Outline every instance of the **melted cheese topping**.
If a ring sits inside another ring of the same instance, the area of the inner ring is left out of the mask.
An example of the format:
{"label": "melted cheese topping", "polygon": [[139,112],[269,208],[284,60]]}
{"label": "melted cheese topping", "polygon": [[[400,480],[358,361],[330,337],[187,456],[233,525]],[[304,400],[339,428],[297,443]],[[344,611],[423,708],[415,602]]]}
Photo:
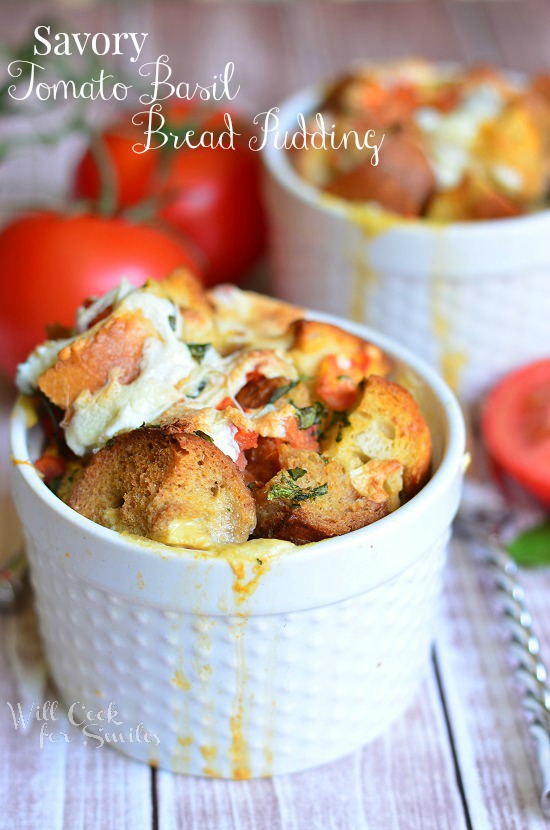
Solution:
{"label": "melted cheese topping", "polygon": [[504,106],[503,96],[493,86],[485,84],[472,91],[457,108],[447,113],[428,107],[420,108],[415,115],[416,122],[428,140],[428,157],[435,175],[438,186],[443,190],[450,189],[458,185],[474,161],[473,148],[482,126],[498,117]]}
{"label": "melted cheese topping", "polygon": [[139,310],[155,329],[157,337],[147,338],[144,344],[139,374],[131,383],[121,384],[115,372],[109,382],[95,393],[85,390],[76,399],[65,430],[67,445],[79,456],[102,447],[112,437],[122,432],[134,429],[157,418],[165,410],[182,396],[177,385],[192,372],[196,364],[186,344],[179,339],[182,325],[180,312],[171,301],[154,295],[142,290],[135,290],[126,295],[116,307],[116,314],[127,314]]}

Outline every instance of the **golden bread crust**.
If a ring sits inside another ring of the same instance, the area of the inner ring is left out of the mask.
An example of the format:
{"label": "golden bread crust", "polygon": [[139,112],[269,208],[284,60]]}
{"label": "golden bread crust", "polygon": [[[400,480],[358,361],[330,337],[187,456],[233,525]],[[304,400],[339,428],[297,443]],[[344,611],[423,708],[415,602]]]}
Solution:
{"label": "golden bread crust", "polygon": [[159,542],[173,543],[174,533],[189,521],[214,543],[240,543],[248,539],[255,526],[254,501],[234,463],[213,444],[198,436],[181,432],[174,425],[170,428],[146,427],[119,436],[93,457],[74,487],[68,504],[84,516],[102,525],[146,537]]}
{"label": "golden bread crust", "polygon": [[51,402],[66,411],[84,389],[94,393],[107,383],[111,372],[117,371],[120,384],[128,384],[137,377],[140,371],[144,343],[147,338],[157,334],[151,324],[139,313],[115,315],[89,334],[83,336],[60,351],[57,362],[39,377],[38,386]]}
{"label": "golden bread crust", "polygon": [[[389,499],[375,501],[358,493],[352,485],[348,476],[338,462],[332,461],[326,464],[316,452],[305,450],[293,450],[283,445],[279,452],[282,470],[262,487],[253,491],[256,503],[257,521],[255,536],[259,537],[283,539],[299,545],[345,534],[365,526],[389,513]],[[317,490],[319,495],[311,499],[297,500],[292,493],[313,493]],[[288,497],[272,497],[277,493],[283,493],[288,490]],[[299,477],[294,481],[291,475]]]}
{"label": "golden bread crust", "polygon": [[403,466],[403,497],[410,498],[425,484],[429,476],[431,457],[431,436],[427,425],[414,398],[405,388],[384,378],[372,376],[366,380],[362,396],[355,410],[348,415],[346,423],[337,423],[332,427],[322,445],[322,450],[331,458],[339,461],[348,473],[360,467],[370,460],[398,460]]}

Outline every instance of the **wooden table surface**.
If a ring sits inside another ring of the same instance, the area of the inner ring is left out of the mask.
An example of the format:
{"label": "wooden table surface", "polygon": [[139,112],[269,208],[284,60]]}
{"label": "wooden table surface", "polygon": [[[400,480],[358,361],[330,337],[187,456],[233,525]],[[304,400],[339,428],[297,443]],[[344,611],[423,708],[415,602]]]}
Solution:
{"label": "wooden table surface", "polygon": [[[90,828],[121,830],[176,830],[402,830],[506,830],[547,827],[540,810],[530,744],[499,627],[469,552],[455,542],[452,547],[436,647],[416,701],[387,734],[348,758],[316,770],[270,780],[230,782],[189,778],[147,768],[103,746],[99,752],[76,739],[39,746],[40,724],[35,721],[27,731],[15,730],[7,701],[20,702],[26,712],[32,703],[58,698],[48,679],[31,604],[18,615],[0,617],[0,828],[7,830],[52,830]],[[185,4],[159,1],[94,11],[87,4],[79,12],[58,4],[74,30],[150,31],[150,53],[169,52],[176,74],[190,80],[215,73],[228,60],[235,60],[242,89],[240,103],[255,112],[304,84],[344,68],[352,60],[419,54],[442,60],[488,60],[526,71],[550,65],[550,4],[541,0],[466,2],[460,0],[325,4],[241,5]],[[19,530],[8,492],[7,419],[13,390],[0,384],[0,534],[3,558],[18,547]],[[522,575],[546,654],[550,660],[550,572],[538,571]],[[30,23],[54,7],[51,3],[0,4],[4,35],[9,41],[21,37]]]}

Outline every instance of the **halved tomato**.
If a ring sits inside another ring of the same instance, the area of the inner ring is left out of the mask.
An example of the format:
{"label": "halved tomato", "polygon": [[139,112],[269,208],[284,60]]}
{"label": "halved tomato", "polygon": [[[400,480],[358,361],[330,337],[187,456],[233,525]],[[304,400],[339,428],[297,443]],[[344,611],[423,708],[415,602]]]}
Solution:
{"label": "halved tomato", "polygon": [[489,453],[500,467],[544,503],[550,506],[550,359],[545,359],[522,368],[505,377],[493,390],[487,398],[482,415],[482,433]]}

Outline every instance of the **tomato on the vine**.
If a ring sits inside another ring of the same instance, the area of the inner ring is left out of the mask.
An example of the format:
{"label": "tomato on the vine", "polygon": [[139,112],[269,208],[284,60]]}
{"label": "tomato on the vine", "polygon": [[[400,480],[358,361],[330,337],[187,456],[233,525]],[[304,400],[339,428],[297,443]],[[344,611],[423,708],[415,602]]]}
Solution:
{"label": "tomato on the vine", "polygon": [[550,506],[550,358],[526,366],[505,377],[492,391],[487,398],[482,415],[482,432],[489,453],[502,469],[543,502]]}
{"label": "tomato on the vine", "polygon": [[[234,149],[201,147],[169,149],[169,145],[141,153],[134,152],[133,145],[144,140],[142,128],[131,124],[128,119],[124,127],[116,125],[106,130],[98,139],[109,158],[116,198],[116,209],[122,210],[145,199],[153,199],[158,215],[188,237],[205,256],[204,280],[210,285],[225,281],[239,282],[257,261],[265,247],[265,222],[260,190],[261,169],[258,154],[249,148],[249,131],[233,114],[235,132]],[[195,130],[194,144],[203,131],[212,131],[215,135],[226,129],[223,112],[200,110],[186,105],[165,107],[166,123],[163,130],[181,135],[189,129]],[[100,196],[100,176],[91,148],[85,154],[76,171],[74,192],[76,197],[98,200]]]}
{"label": "tomato on the vine", "polygon": [[[100,145],[99,150],[106,153],[109,166],[107,173],[114,177],[110,184],[113,188],[117,209],[126,209],[146,199],[153,190],[157,173],[157,160],[154,152],[137,153],[132,150],[133,145],[140,140],[140,133],[132,125],[122,123],[114,125],[102,134],[98,141]],[[102,194],[102,183],[94,153],[88,149],[77,166],[74,182],[74,193],[77,198],[86,198],[97,202]]]}
{"label": "tomato on the vine", "polygon": [[151,226],[133,224],[121,218],[108,218],[90,214],[66,215],[49,211],[42,211],[22,216],[0,231],[0,368],[9,376],[13,376],[17,364],[25,359],[32,348],[45,339],[45,325],[56,322],[66,326],[74,324],[75,310],[87,296],[104,294],[125,278],[139,286],[150,278],[160,279],[179,267],[187,267],[199,273],[196,259],[176,236]]}

